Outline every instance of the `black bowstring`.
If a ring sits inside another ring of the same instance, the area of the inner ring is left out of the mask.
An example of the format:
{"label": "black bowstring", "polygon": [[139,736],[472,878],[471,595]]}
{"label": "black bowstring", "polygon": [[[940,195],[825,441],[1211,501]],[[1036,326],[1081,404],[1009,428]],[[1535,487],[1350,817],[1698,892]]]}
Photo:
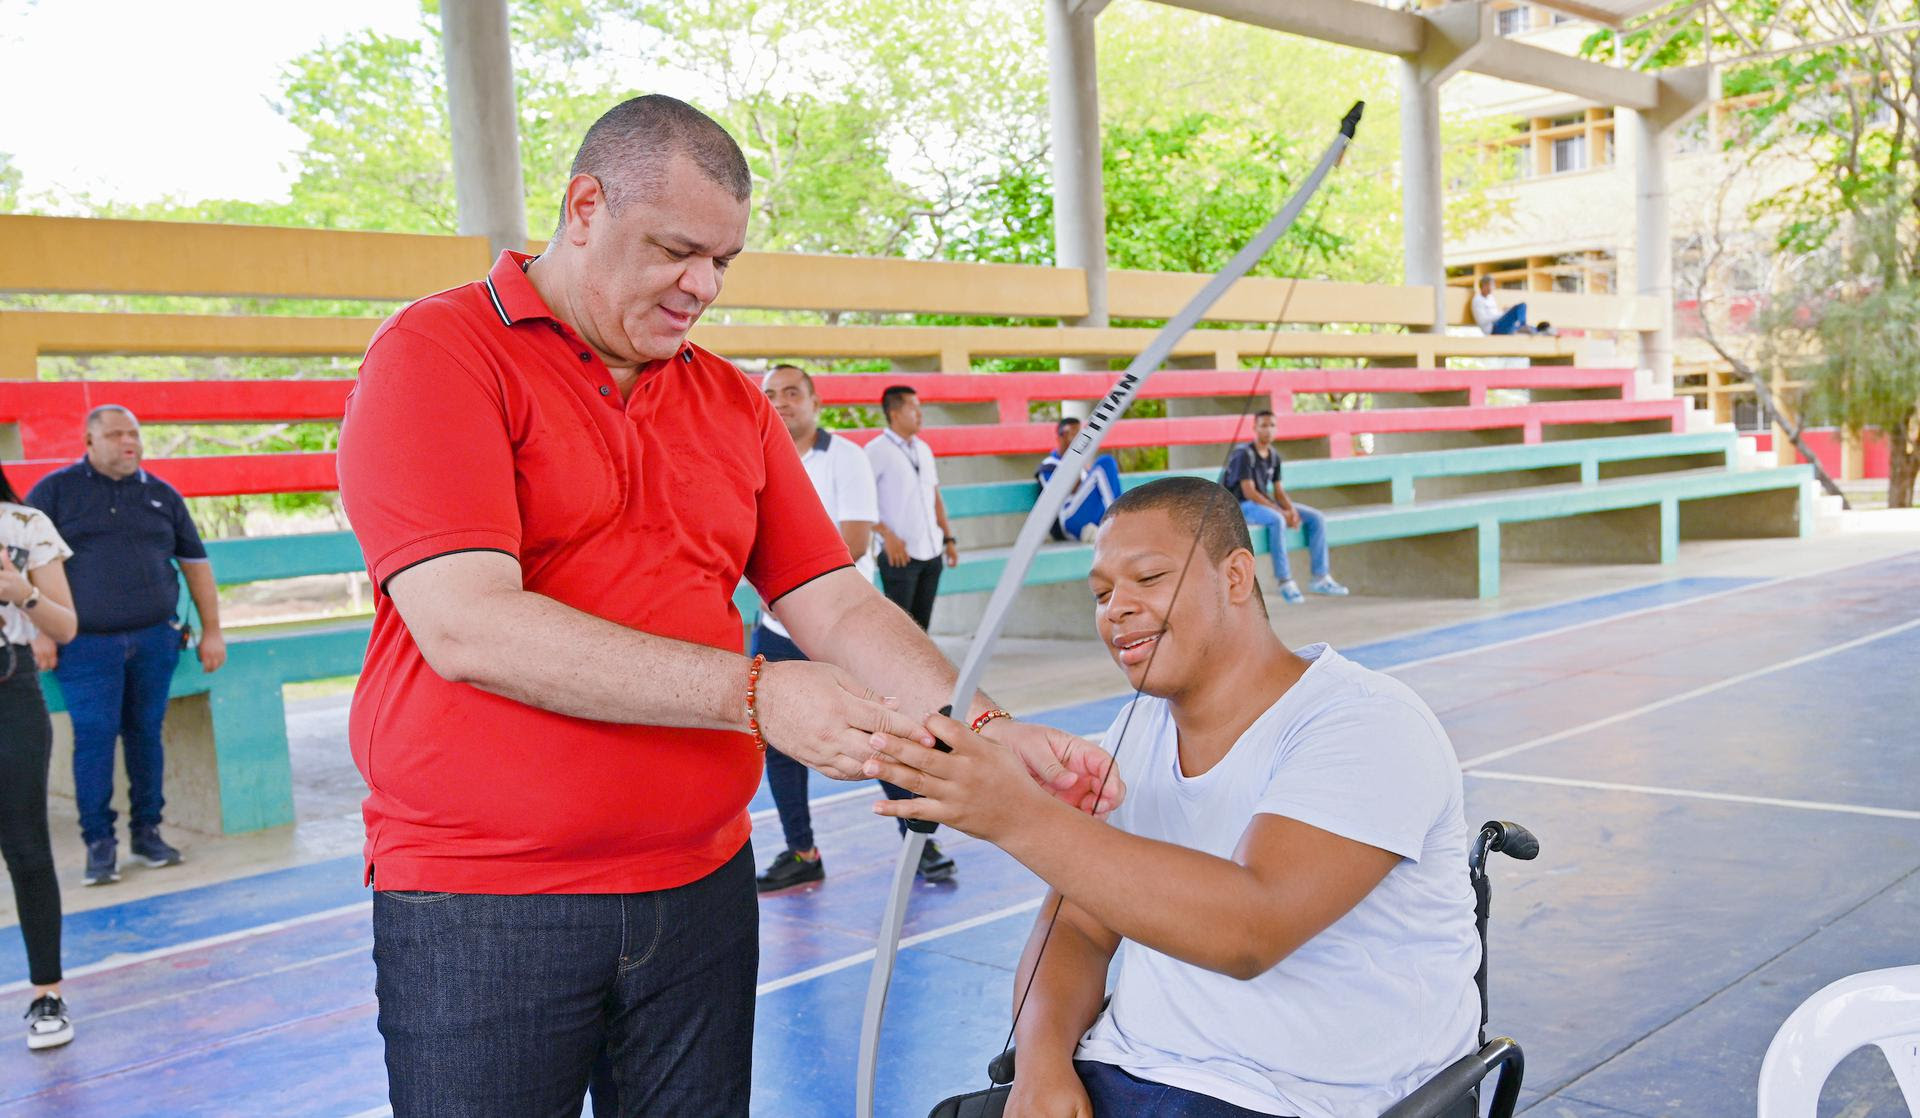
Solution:
{"label": "black bowstring", "polygon": [[[1262,379],[1273,354],[1285,315],[1300,282],[1299,277],[1283,277],[1287,284],[1286,296],[1271,321],[1266,347],[1232,432],[1223,473],[1238,448],[1239,436],[1258,399]],[[1060,890],[1053,890],[1056,898],[1034,957],[1034,961],[1015,1007],[1011,1023],[1001,1051],[1002,1056],[1011,1050],[1019,1019],[1035,982],[1066,896]],[[1141,681],[1129,703],[1112,747],[1111,762],[1096,788],[1090,810],[1097,810],[1110,780],[1119,769],[1119,754],[1156,658],[1159,646],[1156,640],[1142,673]],[[1212,502],[1204,510],[1168,602],[1166,613],[1170,617],[1207,529],[1208,520],[1214,511]],[[1311,240],[1304,229],[1299,244],[1299,253],[1291,270],[1297,271],[1304,262]],[[1331,195],[1320,200],[1313,228],[1330,200]],[[1163,617],[1159,636],[1166,632],[1167,617]],[[1277,546],[1285,547],[1283,527]]]}

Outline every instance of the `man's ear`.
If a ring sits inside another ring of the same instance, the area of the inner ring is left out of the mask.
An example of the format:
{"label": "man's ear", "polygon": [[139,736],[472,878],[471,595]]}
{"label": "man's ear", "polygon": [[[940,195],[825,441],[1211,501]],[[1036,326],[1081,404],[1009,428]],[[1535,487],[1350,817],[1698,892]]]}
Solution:
{"label": "man's ear", "polygon": [[1237,548],[1225,559],[1223,572],[1227,581],[1230,604],[1239,605],[1260,594],[1257,578],[1257,562],[1253,553],[1246,548]]}
{"label": "man's ear", "polygon": [[567,185],[564,196],[564,222],[561,235],[569,244],[580,245],[585,244],[589,227],[608,213],[604,187],[596,177],[590,174],[581,173],[573,176]]}

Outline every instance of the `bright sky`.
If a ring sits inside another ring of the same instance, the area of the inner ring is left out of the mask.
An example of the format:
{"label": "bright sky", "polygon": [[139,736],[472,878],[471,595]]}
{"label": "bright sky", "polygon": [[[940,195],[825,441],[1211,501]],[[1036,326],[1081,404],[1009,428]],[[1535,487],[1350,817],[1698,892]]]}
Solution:
{"label": "bright sky", "polygon": [[271,109],[281,67],[300,53],[364,29],[412,36],[421,20],[415,0],[0,0],[0,152],[11,154],[29,194],[90,192],[97,197],[140,203],[170,195],[186,200],[225,197],[267,201],[284,198],[300,135]]}

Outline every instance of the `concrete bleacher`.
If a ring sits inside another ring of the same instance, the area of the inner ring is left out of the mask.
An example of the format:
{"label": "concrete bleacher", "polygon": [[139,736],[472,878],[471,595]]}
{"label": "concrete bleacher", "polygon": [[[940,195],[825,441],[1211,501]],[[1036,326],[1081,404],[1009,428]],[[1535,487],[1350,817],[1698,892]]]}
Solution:
{"label": "concrete bleacher", "polygon": [[[1155,375],[1141,396],[1159,402],[1165,417],[1121,419],[1109,431],[1108,448],[1165,448],[1172,471],[1212,474],[1260,405],[1276,411],[1288,487],[1328,511],[1337,571],[1359,593],[1490,597],[1498,592],[1500,560],[1671,561],[1680,538],[1714,534],[1794,535],[1809,526],[1802,471],[1739,471],[1731,433],[1697,431],[1687,403],[1653,393],[1631,370],[1592,367],[1583,338],[1459,337],[1432,331],[1427,289],[1256,278],[1241,281],[1175,350],[1177,368]],[[366,312],[319,318],[249,301],[240,313],[128,312],[121,297],[395,301],[478,277],[489,263],[478,239],[0,216],[0,291],[114,298],[100,310],[0,309],[0,456],[20,489],[78,454],[79,416],[99,402],[124,403],[150,424],[337,422],[351,382],[344,379],[38,381],[43,361],[55,357],[354,357],[380,320]],[[1001,570],[1005,546],[1037,493],[1030,470],[1053,443],[1051,423],[1031,421],[1037,403],[1098,399],[1111,385],[1108,373],[971,373],[988,357],[1126,359],[1143,346],[1150,328],[1052,325],[1086,314],[1083,276],[1075,269],[747,253],[732,268],[723,300],[693,334],[697,342],[736,359],[886,360],[891,372],[819,376],[824,403],[874,405],[886,384],[912,383],[924,401],[966,560],[944,578],[937,626],[966,630]],[[175,678],[168,794],[172,817],[199,830],[233,832],[273,826],[293,819],[281,689],[286,683],[358,673],[369,622],[357,619],[229,629],[229,666],[210,679],[188,658]],[[332,455],[318,452],[166,458],[147,465],[189,496],[322,492],[336,488]],[[347,532],[209,541],[222,586],[361,571],[362,558]],[[1031,573],[1015,632],[1057,636],[1085,631],[1086,547],[1050,545]],[[1145,322],[1168,317],[1205,277],[1117,271],[1109,275],[1113,316]],[[1554,320],[1597,331],[1647,329],[1645,299],[1565,296]],[[1245,370],[1241,363],[1270,357],[1363,361],[1371,367]],[[902,326],[890,316],[913,313],[1002,317],[1000,325]],[[1448,367],[1465,359],[1530,362],[1493,368]],[[748,621],[759,605],[744,588],[735,599]],[[1321,395],[1360,406],[1314,411]]]}

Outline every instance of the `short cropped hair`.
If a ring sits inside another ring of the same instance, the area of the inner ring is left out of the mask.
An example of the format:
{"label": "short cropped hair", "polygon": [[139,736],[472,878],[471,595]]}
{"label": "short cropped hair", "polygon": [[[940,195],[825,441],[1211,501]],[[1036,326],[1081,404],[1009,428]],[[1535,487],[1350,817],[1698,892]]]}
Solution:
{"label": "short cropped hair", "polygon": [[84,422],[84,430],[91,431],[104,416],[110,413],[117,413],[125,415],[128,419],[138,423],[138,419],[130,409],[123,405],[109,403],[96,406],[86,414]]}
{"label": "short cropped hair", "polygon": [[797,373],[811,396],[817,397],[818,393],[812,377],[803,369],[796,365],[788,363],[782,363],[771,366],[767,372],[769,376],[774,373],[782,371],[792,371]]}
{"label": "short cropped hair", "polygon": [[917,391],[912,385],[896,384],[885,389],[882,394],[880,402],[884,417],[890,419],[895,410],[902,405],[907,397],[917,396]]}
{"label": "short cropped hair", "polygon": [[1219,483],[1198,477],[1171,477],[1153,481],[1126,491],[1108,508],[1102,519],[1102,523],[1133,513],[1156,510],[1165,511],[1184,532],[1197,536],[1211,563],[1220,563],[1237,549],[1253,550],[1252,540],[1239,502]]}
{"label": "short cropped hair", "polygon": [[[668,163],[676,156],[685,155],[714,183],[728,190],[734,198],[743,202],[751,196],[751,172],[739,145],[719,123],[687,103],[659,93],[628,99],[606,112],[589,128],[571,164],[570,177],[588,173],[600,182],[610,209],[617,210],[633,200],[652,201],[660,192]],[[563,198],[560,222],[564,228],[567,207]]]}
{"label": "short cropped hair", "polygon": [[1082,420],[1072,417],[1065,417],[1056,422],[1056,436],[1067,433],[1070,428],[1082,426]]}
{"label": "short cropped hair", "polygon": [[1253,418],[1256,422],[1261,418],[1269,418],[1274,417],[1275,413],[1270,409],[1263,409],[1254,413]]}

